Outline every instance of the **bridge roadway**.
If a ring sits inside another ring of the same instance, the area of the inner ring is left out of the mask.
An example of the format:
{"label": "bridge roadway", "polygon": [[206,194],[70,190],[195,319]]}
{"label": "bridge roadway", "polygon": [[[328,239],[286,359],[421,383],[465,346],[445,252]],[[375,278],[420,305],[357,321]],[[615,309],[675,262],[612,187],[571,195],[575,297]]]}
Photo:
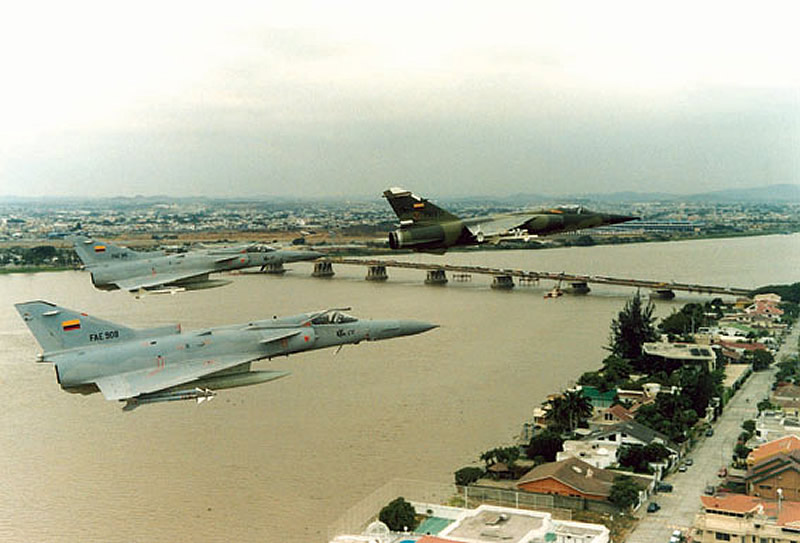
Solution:
{"label": "bridge roadway", "polygon": [[420,263],[391,260],[338,257],[327,257],[316,261],[339,264],[372,267],[416,269],[429,271],[438,270],[461,274],[480,274],[498,277],[502,276],[518,278],[527,281],[536,281],[543,279],[573,283],[600,284],[651,289],[657,291],[682,291],[714,295],[749,296],[751,290],[741,288],[646,280],[608,277],[594,275],[590,276],[558,272],[527,271],[518,269],[494,268],[479,266],[464,266],[460,265]]}

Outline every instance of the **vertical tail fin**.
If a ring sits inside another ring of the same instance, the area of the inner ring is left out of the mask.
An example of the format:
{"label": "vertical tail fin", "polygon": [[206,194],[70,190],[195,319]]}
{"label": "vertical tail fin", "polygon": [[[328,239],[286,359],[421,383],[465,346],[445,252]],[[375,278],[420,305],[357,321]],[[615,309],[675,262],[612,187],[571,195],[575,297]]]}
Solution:
{"label": "vertical tail fin", "polygon": [[401,222],[401,226],[405,226],[417,223],[436,223],[446,221],[459,220],[459,217],[437,206],[426,199],[418,196],[407,190],[395,187],[384,191],[383,195],[389,202]]}
{"label": "vertical tail fin", "polygon": [[84,236],[73,236],[71,239],[74,245],[75,250],[81,260],[86,267],[113,261],[132,260],[137,259],[142,257],[138,252],[108,242],[96,241]]}
{"label": "vertical tail fin", "polygon": [[17,310],[42,348],[45,353],[83,346],[117,341],[134,338],[137,332],[133,329],[100,319],[88,316],[87,314],[60,307],[45,301],[31,301],[23,303],[15,304]]}

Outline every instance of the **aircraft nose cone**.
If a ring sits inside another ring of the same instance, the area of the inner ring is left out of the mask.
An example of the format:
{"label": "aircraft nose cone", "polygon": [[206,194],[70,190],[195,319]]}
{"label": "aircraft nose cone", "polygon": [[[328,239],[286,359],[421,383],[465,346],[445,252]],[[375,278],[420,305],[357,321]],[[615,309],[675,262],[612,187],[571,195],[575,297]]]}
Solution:
{"label": "aircraft nose cone", "polygon": [[289,262],[296,261],[306,261],[315,260],[326,255],[316,251],[306,250],[308,251],[303,251],[288,251],[287,257]]}
{"label": "aircraft nose cone", "polygon": [[438,327],[438,325],[422,321],[403,321],[401,324],[401,335],[413,335],[423,333]]}
{"label": "aircraft nose cone", "polygon": [[603,223],[607,225],[611,225],[618,224],[630,221],[637,220],[641,219],[641,217],[635,216],[630,216],[610,214],[603,214]]}
{"label": "aircraft nose cone", "polygon": [[373,321],[370,328],[369,340],[380,340],[423,333],[439,326],[437,325],[422,321],[402,320],[404,321]]}

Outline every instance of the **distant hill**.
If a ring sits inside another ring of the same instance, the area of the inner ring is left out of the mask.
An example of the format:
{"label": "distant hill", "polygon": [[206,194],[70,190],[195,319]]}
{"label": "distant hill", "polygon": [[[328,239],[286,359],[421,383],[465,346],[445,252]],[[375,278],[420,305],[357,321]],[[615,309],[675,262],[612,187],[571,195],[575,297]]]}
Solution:
{"label": "distant hill", "polygon": [[800,185],[782,184],[757,188],[745,189],[733,189],[725,191],[717,191],[697,194],[685,197],[683,198],[690,201],[719,202],[745,202],[749,203],[762,202],[779,202],[786,203],[791,202],[800,203]]}
{"label": "distant hill", "polygon": [[732,189],[686,195],[662,192],[648,192],[624,191],[609,193],[586,193],[557,196],[531,193],[519,193],[507,196],[489,196],[481,198],[472,197],[454,198],[449,200],[463,202],[480,200],[506,204],[522,205],[530,203],[553,202],[598,202],[609,203],[686,202],[729,203],[800,203],[800,185],[784,184],[766,186],[746,189]]}
{"label": "distant hill", "polygon": [[[800,203],[800,184],[777,184],[747,189],[731,189],[685,195],[662,192],[623,191],[610,193],[577,193],[562,195],[531,193],[472,195],[438,195],[420,194],[444,205],[455,204],[464,206],[492,204],[514,208],[527,206],[598,202],[608,204],[624,203],[675,202],[736,203]],[[0,204],[21,204],[40,203],[58,205],[86,205],[130,207],[175,203],[188,203],[209,204],[215,202],[263,202],[267,205],[280,205],[304,203],[347,202],[380,203],[382,199],[368,196],[336,197],[317,197],[301,196],[293,197],[264,195],[260,196],[224,197],[190,196],[173,197],[161,195],[156,196],[112,197],[89,198],[81,197],[35,197],[0,195]]]}

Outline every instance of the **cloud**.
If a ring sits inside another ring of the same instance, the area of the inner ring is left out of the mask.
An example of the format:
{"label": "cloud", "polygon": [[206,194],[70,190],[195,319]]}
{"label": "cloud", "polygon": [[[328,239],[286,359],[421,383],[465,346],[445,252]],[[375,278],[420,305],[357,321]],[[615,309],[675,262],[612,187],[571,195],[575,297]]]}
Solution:
{"label": "cloud", "polygon": [[249,194],[304,192],[372,194],[387,182],[443,183],[454,190],[485,191],[486,185],[514,192],[534,182],[573,191],[584,187],[692,190],[698,184],[798,182],[797,148],[800,68],[793,55],[799,47],[794,4],[678,3],[658,7],[634,2],[577,3],[503,2],[475,7],[457,3],[379,5],[365,2],[268,4],[236,1],[218,5],[146,2],[130,8],[94,2],[19,4],[0,23],[0,47],[7,84],[0,89],[0,171],[2,192],[74,193],[232,191]]}

